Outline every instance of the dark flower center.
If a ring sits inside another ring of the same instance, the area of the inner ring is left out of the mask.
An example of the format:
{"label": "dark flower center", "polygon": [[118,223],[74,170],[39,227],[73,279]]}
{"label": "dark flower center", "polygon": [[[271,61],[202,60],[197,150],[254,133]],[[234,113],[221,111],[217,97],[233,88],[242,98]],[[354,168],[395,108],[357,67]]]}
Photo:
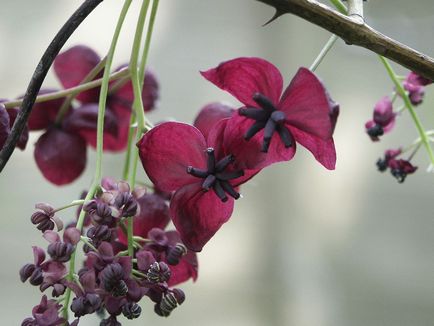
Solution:
{"label": "dark flower center", "polygon": [[248,141],[261,130],[264,129],[264,134],[261,152],[268,152],[272,136],[276,132],[278,133],[286,148],[292,147],[292,135],[285,125],[286,117],[284,112],[276,109],[276,108],[269,98],[260,93],[255,93],[252,98],[258,104],[259,108],[247,107],[239,109],[239,114],[248,118],[255,120],[252,126],[247,131],[244,137]]}
{"label": "dark flower center", "polygon": [[209,147],[206,151],[208,157],[207,162],[207,170],[196,168],[188,166],[186,172],[196,177],[204,179],[202,187],[206,192],[212,188],[218,197],[225,203],[228,199],[227,194],[236,199],[240,198],[240,194],[236,191],[229,181],[240,177],[244,175],[244,170],[232,171],[225,171],[230,164],[234,162],[235,159],[233,155],[229,155],[216,162],[214,149]]}

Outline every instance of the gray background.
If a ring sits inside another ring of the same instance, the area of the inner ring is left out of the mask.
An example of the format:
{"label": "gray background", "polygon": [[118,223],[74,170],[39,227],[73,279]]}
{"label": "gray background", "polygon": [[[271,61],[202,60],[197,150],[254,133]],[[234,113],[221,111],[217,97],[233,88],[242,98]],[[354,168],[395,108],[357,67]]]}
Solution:
{"label": "gray background", "polygon": [[[244,199],[238,201],[232,218],[210,242],[200,256],[200,275],[197,282],[183,285],[188,300],[167,320],[153,314],[151,302],[144,301],[142,318],[127,325],[247,325],[342,326],[433,326],[434,314],[434,238],[433,175],[425,172],[428,162],[427,154],[421,150],[415,160],[420,170],[400,186],[391,176],[377,173],[374,163],[386,148],[409,144],[418,136],[406,112],[399,120],[396,129],[379,143],[372,144],[364,132],[364,122],[370,118],[375,101],[392,90],[392,85],[377,57],[363,49],[347,46],[340,40],[317,71],[335,100],[341,104],[341,113],[335,135],[338,158],[336,171],[326,171],[300,146],[294,161],[276,165],[264,171],[243,188]],[[202,105],[215,100],[224,100],[237,104],[235,100],[203,79],[197,71],[213,67],[221,61],[241,56],[260,56],[273,62],[281,71],[287,84],[299,66],[309,66],[330,34],[293,16],[285,16],[265,28],[260,26],[272,16],[272,9],[254,0],[194,0],[174,1],[162,0],[149,61],[161,81],[160,110],[149,116],[154,122],[169,117],[190,123]],[[0,315],[1,325],[18,325],[39,301],[38,289],[19,282],[18,269],[32,259],[31,244],[45,245],[40,235],[29,222],[34,203],[44,201],[60,206],[76,198],[90,184],[95,154],[90,149],[87,170],[73,185],[57,188],[45,182],[35,165],[32,150],[38,135],[31,136],[26,152],[16,152],[0,179],[1,218],[0,223]],[[14,97],[22,93],[41,54],[56,31],[81,2],[77,0],[10,1],[1,0],[2,12],[0,23],[0,97]],[[434,55],[434,3],[430,0],[385,0],[369,2],[366,8],[367,21],[377,29],[428,54]],[[122,1],[106,0],[78,30],[67,46],[83,43],[96,48],[101,55],[106,53]],[[136,0],[128,17],[116,57],[117,64],[128,60],[139,4]],[[122,169],[122,155],[105,155],[104,174],[119,177]],[[419,111],[426,126],[433,125],[434,93],[431,89]],[[45,86],[59,85],[51,72]],[[81,325],[96,325],[96,319],[84,318]],[[73,211],[67,211],[62,217],[72,219]]]}

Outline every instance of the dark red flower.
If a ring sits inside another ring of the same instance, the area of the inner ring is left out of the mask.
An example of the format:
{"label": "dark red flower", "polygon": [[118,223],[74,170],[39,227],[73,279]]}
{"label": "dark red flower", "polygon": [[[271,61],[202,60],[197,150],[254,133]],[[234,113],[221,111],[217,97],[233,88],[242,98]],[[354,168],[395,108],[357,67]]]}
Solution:
{"label": "dark red flower", "polygon": [[[105,118],[106,122],[109,126],[105,127],[104,144],[104,150],[111,151],[119,151],[124,150],[127,145],[132,102],[134,98],[131,81],[127,81],[125,84],[110,93],[107,100],[107,106]],[[99,55],[92,49],[86,46],[80,45],[71,48],[57,56],[54,62],[54,69],[56,74],[65,88],[77,86],[100,61]],[[74,118],[80,118],[79,122],[73,124],[75,131],[80,133],[92,147],[96,147],[96,139],[97,127],[96,122],[97,112],[95,113],[99,99],[99,88],[95,88],[81,93],[76,98],[83,104],[88,104],[74,110]],[[142,96],[145,111],[149,111],[153,109],[158,98],[158,83],[153,73],[146,70]],[[119,70],[127,67],[127,65],[122,65],[116,70]],[[112,82],[111,87],[115,86],[117,82]],[[79,112],[83,109],[86,112]]]}
{"label": "dark red flower", "polygon": [[[297,141],[309,150],[322,165],[329,169],[335,169],[336,155],[332,136],[338,112],[338,106],[330,98],[321,82],[312,72],[305,68],[300,68],[290,84],[282,94],[283,84],[282,76],[275,66],[265,60],[258,58],[238,58],[220,64],[217,68],[202,72],[203,76],[220,88],[227,91],[238,99],[245,107],[238,110],[239,114],[234,116],[227,125],[224,135],[226,145],[239,149],[240,154],[239,158],[247,168],[262,168],[275,162],[290,160],[294,155]],[[259,155],[261,151],[268,154]]]}
{"label": "dark red flower", "polygon": [[423,100],[424,95],[425,91],[425,86],[430,84],[433,82],[419,75],[414,72],[410,72],[407,76],[403,83],[403,85],[404,89],[408,91],[408,93],[410,100],[413,105],[419,105]]}
{"label": "dark red flower", "polygon": [[237,187],[248,180],[260,170],[243,170],[239,168],[237,153],[230,153],[230,147],[226,148],[223,143],[223,133],[229,119],[221,121],[215,126],[206,140],[199,130],[192,126],[176,122],[168,122],[160,124],[144,135],[138,144],[140,156],[144,168],[152,182],[163,191],[176,191],[171,200],[170,207],[171,216],[175,226],[179,232],[183,243],[192,250],[199,251],[229,218],[233,210],[234,200],[240,197]]}
{"label": "dark red flower", "polygon": [[215,102],[207,105],[202,108],[199,112],[195,120],[193,125],[201,131],[205,138],[207,138],[210,131],[214,125],[222,119],[231,117],[235,113],[235,108],[227,104],[219,102]]}
{"label": "dark red flower", "polygon": [[417,169],[417,167],[412,165],[408,160],[400,159],[391,159],[388,163],[388,168],[389,166],[392,175],[397,179],[399,183],[403,183],[405,180],[408,174],[413,174]]}
{"label": "dark red flower", "polygon": [[86,143],[83,138],[76,134],[67,132],[54,126],[46,131],[38,140],[35,145],[34,156],[38,167],[46,179],[57,185],[63,185],[71,182],[81,175],[85,168],[87,156],[86,151]]}
{"label": "dark red flower", "polygon": [[380,136],[392,130],[395,124],[396,113],[393,112],[393,106],[392,102],[388,96],[385,96],[377,102],[374,108],[373,116],[373,120],[368,121],[365,125],[366,131],[372,141],[378,141]]}

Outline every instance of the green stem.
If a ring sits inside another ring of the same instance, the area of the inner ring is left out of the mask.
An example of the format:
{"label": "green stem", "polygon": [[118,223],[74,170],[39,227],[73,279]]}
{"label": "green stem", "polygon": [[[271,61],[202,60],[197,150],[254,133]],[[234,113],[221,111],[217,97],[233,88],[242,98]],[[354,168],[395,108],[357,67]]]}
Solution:
{"label": "green stem", "polygon": [[128,136],[127,150],[125,156],[124,166],[123,171],[123,180],[128,180],[129,178],[129,171],[130,167],[131,157],[132,146],[134,146],[133,142],[132,141],[134,136],[134,132],[136,128],[135,124],[136,122],[135,118],[135,114],[131,114],[130,121],[130,126]]}
{"label": "green stem", "polygon": [[403,100],[406,107],[410,113],[411,116],[418,132],[422,143],[426,149],[428,153],[431,164],[434,165],[434,153],[431,147],[429,139],[421,122],[405,90],[398,79],[393,69],[387,59],[381,56],[379,57],[386,69],[389,75],[395,86],[397,91]]}
{"label": "green stem", "polygon": [[[129,8],[133,0],[125,0],[125,1],[118,19],[111,43],[107,56],[107,59],[104,70],[101,87],[99,103],[97,129],[97,155],[94,179],[85,200],[86,202],[92,199],[101,182],[102,174],[103,137],[104,118],[108,89],[110,76],[110,72],[116,47],[122,26],[124,22]],[[71,256],[71,257],[67,279],[72,282],[75,271],[76,248]],[[71,294],[70,288],[67,288],[65,295],[65,303],[63,313],[64,318],[68,321],[68,313]],[[84,223],[85,211],[82,209],[79,216],[76,227],[81,231]]]}
{"label": "green stem", "polygon": [[96,247],[89,241],[90,239],[84,236],[81,236],[80,240],[88,246],[93,250],[96,252],[98,251]]}
{"label": "green stem", "polygon": [[309,69],[313,72],[314,72],[327,54],[333,46],[338,39],[338,36],[337,36],[333,34],[329,39],[322,49],[321,51]]}
{"label": "green stem", "polygon": [[[88,83],[77,86],[56,92],[41,95],[36,98],[35,103],[39,103],[61,98],[68,96],[73,93],[78,93],[94,88],[99,87],[102,83],[103,79],[101,78]],[[129,75],[129,69],[124,69],[110,75],[110,81],[119,79]],[[3,105],[7,108],[14,108],[22,105],[23,100],[17,100],[13,101],[4,102]]]}
{"label": "green stem", "polygon": [[[138,72],[138,61],[141,42],[147,14],[150,2],[149,0],[143,0],[137,23],[131,55],[129,67],[131,72],[131,78],[134,94],[134,99],[133,106],[137,123],[136,140],[142,132],[145,122],[145,118],[140,84]],[[129,256],[134,257],[133,232],[133,217],[127,217],[127,228],[128,250]],[[134,189],[135,183],[135,175],[134,162],[133,160],[133,167],[134,173],[131,175],[129,180],[131,189]],[[136,155],[137,149],[134,149],[134,161],[136,159]],[[131,130],[131,140],[133,133]],[[131,148],[131,142],[128,147]]]}
{"label": "green stem", "polygon": [[[70,108],[71,104],[74,99],[80,92],[73,92],[68,95],[65,99],[60,108],[55,121],[55,124],[60,125],[64,116]],[[79,85],[82,85],[87,83],[93,80],[101,71],[104,68],[106,61],[107,58],[105,57],[90,71],[80,83]]]}
{"label": "green stem", "polygon": [[72,207],[84,204],[85,200],[75,200],[69,204],[60,207],[55,209],[54,212],[56,212]]}
{"label": "green stem", "polygon": [[149,52],[150,44],[153,32],[155,19],[157,13],[159,2],[159,0],[154,0],[152,4],[150,18],[147,35],[146,36],[145,43],[141,60],[138,74],[141,85],[141,89],[143,87],[145,74],[145,70],[148,56]]}
{"label": "green stem", "polygon": [[330,0],[331,3],[336,7],[339,12],[343,14],[347,14],[347,8],[345,4],[340,0]]}

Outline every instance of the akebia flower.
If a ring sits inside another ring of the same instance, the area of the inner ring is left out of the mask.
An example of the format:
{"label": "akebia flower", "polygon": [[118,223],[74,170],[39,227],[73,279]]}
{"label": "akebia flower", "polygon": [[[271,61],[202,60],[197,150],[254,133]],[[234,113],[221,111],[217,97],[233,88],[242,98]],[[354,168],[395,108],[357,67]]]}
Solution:
{"label": "akebia flower", "polygon": [[[107,100],[107,105],[105,117],[106,126],[104,132],[104,150],[113,151],[119,151],[124,150],[127,145],[130,118],[132,110],[131,108],[134,98],[132,83],[128,81],[118,87],[116,81],[110,84],[111,88]],[[92,49],[86,46],[81,45],[70,48],[57,56],[54,62],[54,70],[62,85],[66,88],[77,86],[101,60],[100,56]],[[92,147],[96,147],[96,127],[97,109],[99,98],[99,88],[95,88],[81,93],[76,98],[83,105],[74,110],[75,117],[73,127],[86,141]],[[146,70],[142,93],[142,98],[145,112],[154,109],[159,95],[159,86],[154,74]],[[127,65],[122,65],[117,70],[127,68]],[[79,122],[75,123],[75,118],[79,118]]]}
{"label": "akebia flower", "polygon": [[235,112],[235,108],[227,104],[219,102],[214,102],[206,105],[202,107],[194,121],[193,125],[201,131],[205,138],[207,138],[210,131],[215,124],[221,120],[227,118],[231,117]]}
{"label": "akebia flower", "polygon": [[391,100],[387,95],[377,102],[374,108],[373,115],[373,120],[368,121],[365,125],[366,131],[372,141],[378,141],[380,136],[392,130],[395,124],[396,113],[393,110],[393,105]]}
{"label": "akebia flower", "polygon": [[190,125],[176,122],[168,122],[160,124],[144,135],[137,145],[139,149],[140,157],[144,168],[152,182],[163,191],[176,191],[171,200],[170,209],[172,219],[181,236],[183,242],[190,250],[199,251],[229,218],[233,210],[234,200],[240,197],[237,188],[260,170],[243,170],[238,167],[237,153],[230,153],[231,149],[223,144],[223,135],[228,119],[219,122],[213,129],[206,140],[199,130]]}
{"label": "akebia flower", "polygon": [[404,89],[408,91],[408,93],[410,100],[413,105],[420,105],[423,99],[425,92],[425,86],[433,82],[419,75],[414,72],[410,72],[407,76],[405,80],[403,81],[403,85]]}
{"label": "akebia flower", "polygon": [[[290,84],[282,94],[283,84],[282,76],[275,66],[265,60],[258,58],[239,58],[224,62],[215,68],[202,72],[203,76],[212,83],[236,97],[244,105],[229,122],[224,135],[226,143],[231,142],[233,147],[243,148],[243,162],[247,168],[261,168],[276,162],[289,160],[295,155],[296,141],[311,151],[317,160],[328,169],[335,169],[336,155],[332,136],[339,109],[338,105],[331,100],[321,82],[312,72],[305,68],[300,68]],[[269,153],[265,155],[259,155],[260,152]]]}

